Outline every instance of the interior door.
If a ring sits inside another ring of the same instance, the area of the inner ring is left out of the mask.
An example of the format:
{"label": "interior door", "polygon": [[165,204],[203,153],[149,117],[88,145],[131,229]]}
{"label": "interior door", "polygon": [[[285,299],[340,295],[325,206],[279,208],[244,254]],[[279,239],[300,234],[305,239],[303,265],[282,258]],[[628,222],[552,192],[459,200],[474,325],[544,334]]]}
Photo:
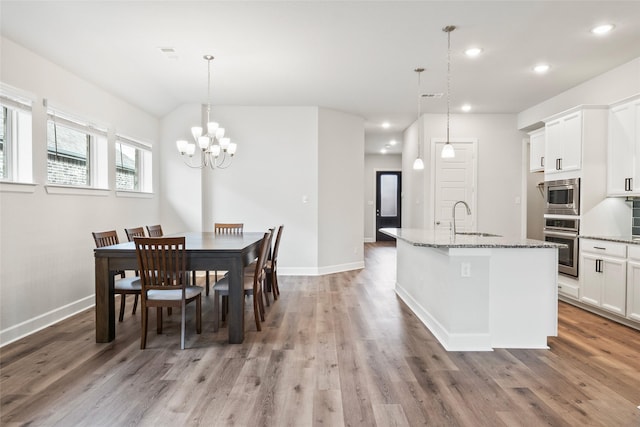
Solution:
{"label": "interior door", "polygon": [[376,174],[376,241],[386,241],[395,239],[380,232],[380,228],[401,228],[401,172],[397,171],[378,171]]}
{"label": "interior door", "polygon": [[452,220],[452,208],[456,201],[465,201],[471,209],[471,215],[468,215],[464,205],[458,204],[456,208],[456,227],[458,231],[473,231],[476,223],[475,177],[476,173],[475,160],[476,142],[468,142],[452,143],[455,150],[455,157],[450,159],[442,159],[440,153],[444,144],[443,142],[436,142],[432,157],[432,166],[434,173],[434,189],[433,193],[434,219],[434,228],[450,229]]}

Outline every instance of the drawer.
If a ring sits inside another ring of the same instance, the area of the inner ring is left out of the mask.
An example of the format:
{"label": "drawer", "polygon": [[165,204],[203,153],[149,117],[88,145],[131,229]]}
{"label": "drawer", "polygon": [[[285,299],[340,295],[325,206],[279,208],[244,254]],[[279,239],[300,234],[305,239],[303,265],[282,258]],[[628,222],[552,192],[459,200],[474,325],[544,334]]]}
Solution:
{"label": "drawer", "polygon": [[585,239],[580,239],[580,251],[592,253],[604,256],[608,256],[626,258],[627,254],[627,245],[623,243]]}
{"label": "drawer", "polygon": [[631,245],[628,245],[628,258],[638,261],[640,261],[640,245],[633,244],[629,244]]}

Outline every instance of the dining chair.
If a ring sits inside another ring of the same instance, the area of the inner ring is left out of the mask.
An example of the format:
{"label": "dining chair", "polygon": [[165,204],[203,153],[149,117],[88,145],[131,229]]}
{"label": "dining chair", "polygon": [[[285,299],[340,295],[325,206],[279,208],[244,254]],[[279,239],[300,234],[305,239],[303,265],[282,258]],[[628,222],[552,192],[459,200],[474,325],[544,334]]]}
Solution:
{"label": "dining chair", "polygon": [[145,237],[145,232],[143,227],[136,227],[132,228],[125,228],[125,232],[128,240],[130,242],[134,241],[134,237]]}
{"label": "dining chair", "polygon": [[[120,275],[120,278],[114,281],[114,294],[121,294],[119,318],[119,322],[123,321],[126,299],[126,295],[130,294],[134,295],[134,302],[132,311],[132,315],[135,315],[138,302],[138,297],[141,292],[141,283],[139,277],[126,277],[125,272],[123,271],[117,271],[114,275]],[[119,240],[116,230],[109,230],[111,231],[97,232],[92,232],[92,233],[96,247],[101,247],[119,244]]]}
{"label": "dining chair", "polygon": [[150,237],[161,237],[163,236],[163,232],[162,228],[160,224],[156,224],[158,225],[148,225],[146,226],[149,238]]}
{"label": "dining chair", "polygon": [[195,300],[196,306],[196,333],[201,334],[201,298],[202,288],[198,286],[188,286],[188,273],[186,269],[186,259],[185,236],[180,237],[134,237],[136,252],[142,285],[141,300],[142,314],[141,349],[146,348],[147,335],[148,313],[149,308],[156,307],[157,334],[162,334],[162,307],[181,307],[181,349],[185,349],[186,309],[186,305]]}
{"label": "dining chair", "polygon": [[[266,268],[266,264],[267,264],[271,255],[271,244],[274,234],[275,228],[269,228],[270,233],[267,245],[267,257],[263,269]],[[262,293],[266,305],[270,307],[270,302],[268,297],[267,286],[267,282],[268,278],[265,270],[265,279],[262,284]],[[257,260],[256,260],[245,267],[244,272],[245,277],[254,275],[256,270],[256,266]],[[226,303],[225,298],[223,298],[223,303]],[[222,308],[225,308],[224,304]]]}
{"label": "dining chair", "polygon": [[[243,233],[244,223],[214,223],[214,233],[218,235],[238,235]],[[209,295],[210,285],[210,271],[206,271],[206,280],[205,278],[206,293],[207,297]],[[214,279],[216,283],[218,280],[218,276],[221,271],[216,270],[214,273]]]}
{"label": "dining chair", "polygon": [[[253,305],[255,321],[257,330],[261,332],[261,322],[265,319],[264,314],[265,310],[262,300],[262,291],[265,278],[264,267],[268,254],[271,231],[267,231],[264,235],[260,245],[258,260],[255,265],[255,270],[252,276],[244,275],[244,296],[253,295]],[[221,297],[228,297],[229,293],[229,280],[228,276],[224,276],[214,284],[213,288],[214,298],[213,310],[214,322],[214,332],[218,331],[221,317],[220,302]]]}
{"label": "dining chair", "polygon": [[284,225],[280,225],[276,237],[275,242],[271,256],[266,262],[265,267],[266,278],[267,284],[267,289],[271,291],[276,301],[280,293],[277,275],[277,262],[279,247]]}

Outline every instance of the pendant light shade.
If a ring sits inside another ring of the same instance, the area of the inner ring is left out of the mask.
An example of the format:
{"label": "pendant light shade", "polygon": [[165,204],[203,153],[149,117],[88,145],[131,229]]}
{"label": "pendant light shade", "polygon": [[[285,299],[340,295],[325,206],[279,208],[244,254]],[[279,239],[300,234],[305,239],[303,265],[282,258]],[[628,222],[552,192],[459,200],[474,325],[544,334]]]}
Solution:
{"label": "pendant light shade", "polygon": [[417,118],[418,132],[418,139],[417,143],[418,149],[418,154],[413,164],[413,170],[424,170],[424,163],[420,155],[421,151],[422,142],[422,134],[421,111],[421,105],[420,82],[420,76],[424,69],[425,68],[417,68],[414,70],[418,76],[418,84],[417,91],[418,89],[417,98],[417,108],[418,114]]}
{"label": "pendant light shade", "polygon": [[446,142],[441,152],[441,158],[455,158],[455,151],[453,147],[450,142],[450,95],[451,65],[451,49],[450,38],[451,32],[455,30],[456,26],[450,25],[443,28],[442,31],[446,32],[448,41],[447,46],[447,106],[446,129]]}

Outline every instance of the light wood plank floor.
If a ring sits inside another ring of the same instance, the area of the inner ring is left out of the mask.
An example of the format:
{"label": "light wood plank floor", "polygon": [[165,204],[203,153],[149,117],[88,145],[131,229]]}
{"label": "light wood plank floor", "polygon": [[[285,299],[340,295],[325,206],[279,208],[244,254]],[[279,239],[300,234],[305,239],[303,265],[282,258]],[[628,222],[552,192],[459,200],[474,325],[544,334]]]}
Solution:
{"label": "light wood plank floor", "polygon": [[[366,269],[317,277],[281,277],[281,299],[269,307],[262,333],[256,331],[251,312],[247,310],[245,343],[238,345],[227,345],[226,327],[214,334],[211,319],[212,296],[205,298],[203,334],[196,336],[193,321],[188,326],[188,350],[179,350],[179,312],[165,318],[164,334],[159,336],[151,329],[147,350],[139,350],[139,315],[126,314],[124,322],[117,324],[117,339],[111,344],[94,343],[94,311],[89,310],[0,350],[1,425],[97,426],[227,425],[246,426],[418,426],[640,426],[640,333],[565,304],[560,304],[559,337],[549,339],[550,350],[497,350],[493,352],[447,352],[394,294],[395,247],[382,244],[366,244]],[[193,320],[193,306],[187,314]]]}

